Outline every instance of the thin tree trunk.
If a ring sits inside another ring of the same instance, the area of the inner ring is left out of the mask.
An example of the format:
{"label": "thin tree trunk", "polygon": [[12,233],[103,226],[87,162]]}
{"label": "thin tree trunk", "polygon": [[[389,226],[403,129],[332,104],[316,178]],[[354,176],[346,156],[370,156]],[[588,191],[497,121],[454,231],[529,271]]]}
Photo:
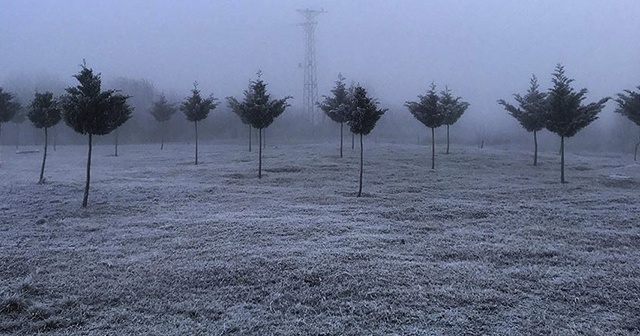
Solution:
{"label": "thin tree trunk", "polygon": [[533,165],[536,166],[537,166],[538,150],[537,136],[537,132],[535,131],[533,131],[534,139],[534,161]]}
{"label": "thin tree trunk", "polygon": [[197,121],[193,122],[195,123],[195,165],[199,164],[198,163],[198,134]]}
{"label": "thin tree trunk", "polygon": [[263,143],[263,149],[266,149],[266,130],[265,128],[262,132],[262,136],[263,140],[262,145]]}
{"label": "thin tree trunk", "polygon": [[42,184],[44,183],[44,172],[47,154],[48,140],[48,136],[47,129],[45,126],[44,130],[45,136],[44,151],[43,158],[40,175],[39,182],[37,183]]}
{"label": "thin tree trunk", "polygon": [[360,166],[359,185],[359,189],[357,197],[360,197],[362,192],[363,176],[363,136],[364,135],[360,134]]}
{"label": "thin tree trunk", "polygon": [[53,148],[54,152],[56,151],[57,143],[57,128],[55,126],[52,128],[53,134]]}
{"label": "thin tree trunk", "polygon": [[355,133],[352,132],[352,136],[351,149],[353,150],[355,147]]}
{"label": "thin tree trunk", "polygon": [[82,206],[86,208],[87,206],[89,193],[90,181],[91,156],[92,154],[92,135],[93,134],[89,133],[88,144],[89,147],[88,152],[87,164],[86,173],[86,181],[83,199]]}
{"label": "thin tree trunk", "polygon": [[561,136],[561,150],[560,148],[561,156],[561,183],[566,183],[565,179],[564,168],[565,164],[564,145],[564,136]]}
{"label": "thin tree trunk", "polygon": [[253,151],[252,150],[252,128],[250,124],[249,126],[249,152]]}
{"label": "thin tree trunk", "polygon": [[161,150],[163,150],[164,146],[164,138],[165,128],[166,130],[165,122],[162,122],[161,131]]}
{"label": "thin tree trunk", "polygon": [[1,162],[2,154],[1,156],[2,152],[1,154],[2,148],[2,139],[1,134],[2,124],[0,121],[0,165],[1,167]]}
{"label": "thin tree trunk", "polygon": [[449,133],[450,133],[449,131],[450,125],[446,125],[447,133],[447,141],[446,154],[449,154],[450,142]]}
{"label": "thin tree trunk", "polygon": [[260,178],[262,177],[261,173],[262,165],[262,128],[259,128],[259,173],[258,177]]}
{"label": "thin tree trunk", "polygon": [[431,130],[431,137],[432,143],[431,141],[432,147],[432,164],[431,169],[434,170],[435,168],[435,128],[432,127]]}
{"label": "thin tree trunk", "polygon": [[638,161],[637,160],[638,147],[640,146],[640,138],[637,144],[636,142],[634,153],[634,161]]}
{"label": "thin tree trunk", "polygon": [[115,133],[115,151],[114,156],[118,157],[118,131],[116,128]]}
{"label": "thin tree trunk", "polygon": [[20,124],[16,124],[16,150],[18,150],[19,146],[19,140],[20,128]]}
{"label": "thin tree trunk", "polygon": [[344,157],[343,156],[343,127],[344,123],[340,123],[340,158]]}

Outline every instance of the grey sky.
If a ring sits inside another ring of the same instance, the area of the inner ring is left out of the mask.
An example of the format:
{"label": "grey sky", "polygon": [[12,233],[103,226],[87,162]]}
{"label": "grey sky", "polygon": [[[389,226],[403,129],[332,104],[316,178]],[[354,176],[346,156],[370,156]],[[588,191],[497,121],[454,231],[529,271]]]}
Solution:
{"label": "grey sky", "polygon": [[69,82],[83,59],[106,79],[120,76],[148,79],[160,89],[186,94],[196,79],[204,92],[213,92],[216,97],[240,94],[260,68],[275,95],[294,95],[294,105],[302,101],[302,70],[297,67],[304,57],[302,19],[297,8],[323,9],[328,12],[318,17],[317,40],[318,75],[320,94],[327,94],[340,71],[348,80],[363,83],[388,107],[399,106],[425,92],[432,80],[442,89],[446,84],[472,104],[471,110],[485,114],[500,109],[494,101],[526,89],[531,74],[537,75],[543,88],[548,87],[550,75],[557,63],[563,63],[576,86],[590,88],[589,101],[640,85],[640,0],[557,0],[519,1],[513,0],[417,1],[251,1],[223,0],[219,1],[65,0],[0,0],[0,84],[20,74],[47,73]]}

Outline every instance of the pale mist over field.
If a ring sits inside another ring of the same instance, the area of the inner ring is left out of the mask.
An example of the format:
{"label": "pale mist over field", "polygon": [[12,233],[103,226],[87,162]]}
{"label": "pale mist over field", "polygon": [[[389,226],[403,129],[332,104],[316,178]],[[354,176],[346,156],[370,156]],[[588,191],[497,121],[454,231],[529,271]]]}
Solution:
{"label": "pale mist over field", "polygon": [[[0,86],[25,96],[37,89],[59,89],[74,83],[71,76],[77,72],[83,59],[95,70],[102,73],[106,85],[119,78],[149,81],[157,91],[178,100],[187,96],[195,80],[201,90],[218,98],[240,95],[259,69],[275,96],[294,96],[288,116],[301,112],[303,88],[304,33],[300,23],[304,21],[297,9],[314,9],[327,11],[317,17],[316,50],[319,95],[328,94],[339,72],[350,82],[362,83],[390,112],[381,121],[379,135],[412,134],[404,140],[414,143],[424,130],[409,114],[402,104],[424,93],[432,82],[442,89],[447,86],[472,105],[457,127],[467,128],[468,143],[481,132],[501,143],[518,135],[528,140],[526,133],[495,101],[526,91],[532,73],[538,76],[543,91],[549,87],[551,74],[556,64],[562,63],[577,89],[588,87],[587,103],[640,85],[640,49],[638,45],[640,2],[633,0],[512,1],[508,0],[460,1],[64,1],[4,0],[0,5]],[[636,133],[622,117],[613,114],[614,104],[610,102],[599,120],[588,128],[599,136],[624,131],[635,137]],[[227,109],[225,103],[212,116]],[[616,144],[629,145],[623,139]]]}

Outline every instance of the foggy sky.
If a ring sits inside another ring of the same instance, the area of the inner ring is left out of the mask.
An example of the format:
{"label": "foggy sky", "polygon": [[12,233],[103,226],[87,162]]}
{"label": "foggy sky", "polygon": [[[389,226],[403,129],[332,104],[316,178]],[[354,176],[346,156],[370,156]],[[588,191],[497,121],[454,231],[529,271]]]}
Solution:
{"label": "foggy sky", "polygon": [[71,85],[83,59],[106,80],[121,76],[152,81],[159,91],[171,91],[185,97],[196,80],[204,93],[213,93],[215,97],[239,96],[258,70],[262,71],[272,93],[277,96],[292,95],[294,106],[302,103],[302,70],[297,66],[304,58],[303,18],[295,9],[323,9],[327,12],[319,16],[316,37],[319,92],[327,95],[339,73],[366,86],[387,107],[401,107],[404,102],[425,93],[430,83],[435,82],[440,90],[446,85],[471,104],[469,112],[478,115],[505,114],[494,101],[526,90],[530,76],[536,74],[543,90],[550,85],[550,75],[558,62],[564,64],[567,75],[575,80],[575,88],[589,88],[588,102],[640,85],[640,0],[552,0],[530,1],[501,0],[433,1],[424,0],[384,1],[345,0],[325,1],[255,1],[221,0],[217,1],[85,0],[0,0],[0,85],[5,86],[8,78],[45,73]]}

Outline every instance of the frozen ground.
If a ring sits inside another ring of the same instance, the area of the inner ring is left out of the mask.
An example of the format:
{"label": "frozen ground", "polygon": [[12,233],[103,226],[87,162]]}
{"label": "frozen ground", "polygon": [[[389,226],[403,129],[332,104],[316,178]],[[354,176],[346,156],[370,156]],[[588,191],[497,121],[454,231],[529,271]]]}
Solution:
{"label": "frozen ground", "polygon": [[339,159],[335,144],[268,147],[265,153],[265,177],[257,180],[257,152],[247,153],[245,145],[201,145],[202,165],[192,165],[193,146],[169,144],[163,152],[155,145],[120,146],[121,157],[111,157],[112,146],[96,146],[89,208],[80,208],[84,178],[85,146],[61,146],[49,156],[45,185],[37,185],[41,153],[14,154],[11,148],[3,147],[0,185],[0,333],[62,335],[66,334],[95,335],[461,335],[466,334],[637,335],[640,331],[640,167],[627,156],[608,154],[567,155],[567,184],[559,184],[558,153],[541,153],[539,168],[531,166],[531,153],[455,146],[451,155],[437,154],[436,171],[430,171],[428,146],[378,144],[366,144],[364,197],[357,198],[358,152],[347,149],[345,158]]}

